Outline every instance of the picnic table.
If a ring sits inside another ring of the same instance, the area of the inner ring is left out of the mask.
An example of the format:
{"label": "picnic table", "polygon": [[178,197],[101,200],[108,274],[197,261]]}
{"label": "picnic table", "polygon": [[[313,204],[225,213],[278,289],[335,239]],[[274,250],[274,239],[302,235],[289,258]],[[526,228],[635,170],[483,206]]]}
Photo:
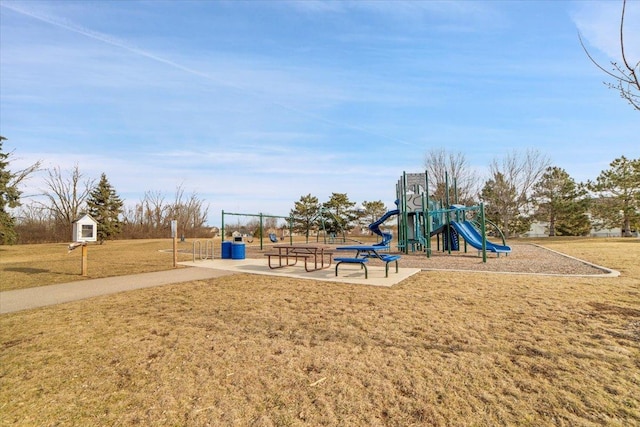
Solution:
{"label": "picnic table", "polygon": [[[310,272],[328,268],[331,264],[334,251],[329,247],[321,245],[299,244],[279,244],[273,246],[274,251],[263,254],[268,257],[268,264],[269,268],[274,269],[288,267],[296,265],[299,259],[304,259],[304,266],[306,271]],[[271,259],[278,259],[277,263]]]}
{"label": "picnic table", "polygon": [[398,255],[380,253],[380,251],[388,251],[390,246],[378,245],[353,245],[349,246],[340,246],[335,249],[339,251],[356,251],[356,255],[353,257],[335,257],[336,264],[335,271],[336,277],[338,274],[338,268],[341,263],[358,264],[365,270],[365,278],[368,278],[368,272],[366,264],[370,258],[375,258],[385,262],[385,277],[388,277],[388,268],[390,262],[395,262],[396,274],[398,271],[398,261],[401,257]]}

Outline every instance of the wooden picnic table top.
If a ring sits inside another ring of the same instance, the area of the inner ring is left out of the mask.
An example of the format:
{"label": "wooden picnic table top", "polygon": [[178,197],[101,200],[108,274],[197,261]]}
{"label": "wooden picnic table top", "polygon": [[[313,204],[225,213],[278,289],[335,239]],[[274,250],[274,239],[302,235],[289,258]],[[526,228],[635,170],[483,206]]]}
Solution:
{"label": "wooden picnic table top", "polygon": [[[331,260],[333,252],[332,248],[324,245],[296,244],[279,244],[272,246],[279,252],[275,253],[266,253],[265,255],[269,257],[268,263],[270,268],[279,268],[296,265],[298,257],[305,258],[305,271],[312,271],[327,268],[331,265]],[[278,265],[271,265],[271,257],[278,257]],[[313,258],[313,268],[310,267],[307,258]],[[325,256],[328,256],[328,264],[325,264]],[[296,258],[292,264],[290,258]],[[283,258],[285,262],[283,265]]]}
{"label": "wooden picnic table top", "polygon": [[304,244],[277,244],[273,246],[276,249],[280,250],[284,249],[288,251],[293,250],[304,250],[310,252],[325,251],[333,250],[333,248],[329,246],[324,245]]}

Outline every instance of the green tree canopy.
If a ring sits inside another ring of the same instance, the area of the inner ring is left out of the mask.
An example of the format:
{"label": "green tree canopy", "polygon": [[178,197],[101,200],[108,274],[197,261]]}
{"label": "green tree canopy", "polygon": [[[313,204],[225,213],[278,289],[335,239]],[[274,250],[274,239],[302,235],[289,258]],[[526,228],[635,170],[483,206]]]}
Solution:
{"label": "green tree canopy", "polygon": [[388,211],[385,205],[382,201],[378,200],[379,201],[371,201],[373,202],[365,201],[363,203],[364,210],[362,213],[363,218],[370,224],[374,222],[384,215]]}
{"label": "green tree canopy", "polygon": [[9,166],[11,159],[11,153],[3,152],[3,142],[7,139],[0,135],[0,244],[12,244],[16,242],[17,238],[15,231],[15,220],[8,209],[16,208],[21,205],[20,200],[21,193],[18,188],[19,183],[25,179],[39,168],[41,162],[37,162],[25,169],[15,172],[10,171]]}
{"label": "green tree canopy", "polygon": [[332,193],[330,199],[321,206],[330,213],[329,217],[325,219],[325,227],[328,232],[332,232],[334,233],[348,231],[352,226],[352,222],[358,218],[358,214],[354,208],[355,202],[350,201],[346,193]]}
{"label": "green tree canopy", "polygon": [[481,198],[485,204],[485,214],[487,218],[499,225],[506,237],[515,232],[519,232],[526,231],[530,224],[528,220],[520,214],[519,207],[517,201],[518,193],[515,186],[507,181],[502,173],[497,172],[494,177],[486,182],[481,192]]}
{"label": "green tree canopy", "polygon": [[549,167],[534,187],[533,198],[536,208],[534,218],[548,223],[549,236],[564,235],[578,236],[588,234],[591,226],[587,213],[588,205],[587,190],[577,184],[564,169],[557,167]]}
{"label": "green tree canopy", "polygon": [[595,201],[592,211],[592,215],[600,228],[612,228],[621,227],[623,236],[630,237],[633,229],[637,230],[640,224],[640,159],[627,159],[624,155],[613,161],[610,165],[610,169],[602,171],[595,182],[588,182],[588,188],[597,194],[599,200]]}
{"label": "green tree canopy", "polygon": [[97,233],[97,237],[101,244],[106,240],[118,234],[121,230],[122,224],[120,220],[120,216],[122,212],[123,202],[117,194],[115,190],[108,181],[106,176],[103,172],[99,181],[90,193],[87,201],[88,213],[98,222]]}
{"label": "green tree canopy", "polygon": [[308,243],[310,229],[314,226],[314,220],[318,214],[320,209],[320,205],[317,197],[310,194],[301,197],[299,201],[295,202],[294,208],[289,212],[293,220],[293,228],[295,232],[300,233],[304,233],[304,234]]}

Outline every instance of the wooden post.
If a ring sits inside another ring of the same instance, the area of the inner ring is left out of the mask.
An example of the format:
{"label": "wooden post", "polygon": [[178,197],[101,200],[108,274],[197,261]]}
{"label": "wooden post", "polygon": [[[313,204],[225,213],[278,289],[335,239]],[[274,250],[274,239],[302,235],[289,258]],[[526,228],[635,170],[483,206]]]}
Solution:
{"label": "wooden post", "polygon": [[82,276],[86,277],[88,273],[88,247],[86,243],[82,244],[82,262],[81,266],[82,270]]}
{"label": "wooden post", "polygon": [[171,223],[171,233],[173,240],[173,268],[177,268],[177,220],[172,220]]}
{"label": "wooden post", "polygon": [[173,267],[176,268],[177,268],[177,236],[174,236],[173,239]]}

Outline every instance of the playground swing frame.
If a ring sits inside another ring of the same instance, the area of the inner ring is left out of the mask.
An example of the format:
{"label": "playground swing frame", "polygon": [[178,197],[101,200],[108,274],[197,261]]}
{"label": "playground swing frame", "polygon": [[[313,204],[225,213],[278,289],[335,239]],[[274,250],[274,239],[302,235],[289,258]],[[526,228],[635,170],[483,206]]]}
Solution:
{"label": "playground swing frame", "polygon": [[[325,213],[331,216],[335,222],[335,223],[340,229],[342,236],[343,243],[346,242],[346,236],[344,230],[340,225],[338,218],[328,209],[324,207],[320,207],[318,213],[312,218],[311,222],[312,224],[318,222],[322,225],[323,237],[323,244],[332,243],[333,242],[327,242],[327,234],[325,218]],[[316,233],[316,242],[319,242],[319,238],[320,234],[318,228],[318,233]],[[308,236],[307,238],[307,244],[308,242]]]}
{"label": "playground swing frame", "polygon": [[293,218],[290,216],[287,217],[283,216],[272,215],[260,213],[256,214],[238,213],[230,212],[226,212],[222,209],[221,222],[221,236],[223,243],[225,240],[225,216],[236,216],[259,217],[259,230],[260,246],[260,250],[263,250],[264,246],[263,240],[265,235],[264,232],[264,218],[273,218],[284,219],[288,221],[289,229],[289,236],[290,244],[293,244]]}
{"label": "playground swing frame", "polygon": [[[318,213],[312,218],[311,223],[318,222],[319,219],[321,221],[318,223],[322,225],[322,231],[324,232],[323,239],[323,244],[334,243],[336,238],[337,237],[333,237],[334,241],[327,242],[327,233],[325,219],[325,213],[332,217],[339,229],[342,236],[342,243],[346,243],[348,241],[352,241],[361,244],[363,243],[357,239],[347,238],[346,233],[344,229],[340,224],[339,220],[329,209],[324,207],[320,207]],[[320,229],[318,229],[318,233],[316,235],[316,242],[319,242],[319,234]],[[307,238],[307,244],[308,242],[308,236]]]}

